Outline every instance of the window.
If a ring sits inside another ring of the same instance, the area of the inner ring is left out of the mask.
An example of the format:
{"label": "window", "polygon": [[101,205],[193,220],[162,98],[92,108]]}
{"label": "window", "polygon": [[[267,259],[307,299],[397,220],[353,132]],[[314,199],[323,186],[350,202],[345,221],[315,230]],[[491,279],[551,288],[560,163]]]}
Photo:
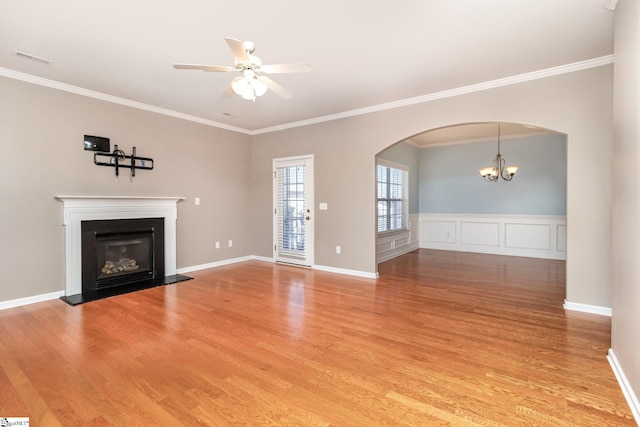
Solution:
{"label": "window", "polygon": [[381,160],[379,160],[377,166],[377,211],[378,233],[384,233],[403,230],[407,229],[408,215],[408,170],[405,166]]}
{"label": "window", "polygon": [[287,250],[300,251],[304,252],[305,248],[305,220],[306,212],[304,186],[305,170],[305,166],[294,166],[292,167],[282,167],[277,169],[278,201],[279,207],[277,219],[278,223],[278,236],[279,246],[281,250]]}

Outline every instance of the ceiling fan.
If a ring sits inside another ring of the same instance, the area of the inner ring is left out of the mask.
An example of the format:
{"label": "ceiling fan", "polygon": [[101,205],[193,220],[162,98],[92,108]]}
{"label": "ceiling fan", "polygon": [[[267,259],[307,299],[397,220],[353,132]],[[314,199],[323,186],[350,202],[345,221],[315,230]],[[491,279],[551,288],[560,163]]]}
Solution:
{"label": "ceiling fan", "polygon": [[310,64],[301,63],[266,65],[262,65],[262,60],[253,54],[255,47],[254,43],[249,41],[242,41],[230,38],[225,38],[234,56],[234,66],[187,64],[173,64],[174,69],[186,69],[201,70],[209,72],[225,72],[238,71],[243,75],[235,77],[223,92],[221,96],[226,98],[230,97],[235,93],[246,99],[255,101],[256,97],[262,96],[266,91],[270,90],[284,99],[289,99],[294,95],[290,92],[262,73],[270,74],[285,73],[312,72]]}

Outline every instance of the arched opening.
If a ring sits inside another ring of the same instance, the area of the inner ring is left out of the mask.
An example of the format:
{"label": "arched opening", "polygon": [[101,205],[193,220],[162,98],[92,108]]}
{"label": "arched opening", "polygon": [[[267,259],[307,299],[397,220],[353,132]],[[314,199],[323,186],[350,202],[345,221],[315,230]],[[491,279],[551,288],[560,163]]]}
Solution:
{"label": "arched opening", "polygon": [[[376,154],[376,165],[396,165],[407,170],[406,212],[407,218],[403,229],[381,231],[380,222],[390,214],[379,201],[381,182],[377,179],[377,233],[376,258],[379,263],[419,248],[495,254],[566,260],[567,176],[567,138],[565,134],[527,124],[485,122],[459,124],[428,130],[398,142]],[[485,182],[479,172],[480,168],[490,166],[498,151],[498,128],[500,133],[500,151],[507,164],[520,167],[511,181]]]}

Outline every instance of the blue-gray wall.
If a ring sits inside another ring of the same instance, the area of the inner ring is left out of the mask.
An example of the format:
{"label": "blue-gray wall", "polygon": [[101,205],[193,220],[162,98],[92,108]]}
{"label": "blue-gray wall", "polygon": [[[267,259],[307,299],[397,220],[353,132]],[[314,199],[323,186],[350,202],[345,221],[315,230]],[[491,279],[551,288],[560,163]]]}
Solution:
{"label": "blue-gray wall", "polygon": [[566,136],[557,134],[550,134],[537,136],[501,140],[501,153],[506,160],[507,165],[518,165],[519,169],[513,180],[509,182],[486,183],[479,174],[478,169],[490,165],[497,152],[497,141],[493,141],[425,148],[419,150],[419,212],[424,213],[465,213],[566,215]]}

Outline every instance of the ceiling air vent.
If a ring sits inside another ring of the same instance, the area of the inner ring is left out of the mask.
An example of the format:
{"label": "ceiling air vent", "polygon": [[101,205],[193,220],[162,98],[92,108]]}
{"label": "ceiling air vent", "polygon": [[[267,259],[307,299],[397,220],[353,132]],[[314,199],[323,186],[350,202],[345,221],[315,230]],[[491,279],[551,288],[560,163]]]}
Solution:
{"label": "ceiling air vent", "polygon": [[17,50],[14,50],[14,53],[16,56],[32,60],[46,64],[50,64],[54,61],[48,59]]}

